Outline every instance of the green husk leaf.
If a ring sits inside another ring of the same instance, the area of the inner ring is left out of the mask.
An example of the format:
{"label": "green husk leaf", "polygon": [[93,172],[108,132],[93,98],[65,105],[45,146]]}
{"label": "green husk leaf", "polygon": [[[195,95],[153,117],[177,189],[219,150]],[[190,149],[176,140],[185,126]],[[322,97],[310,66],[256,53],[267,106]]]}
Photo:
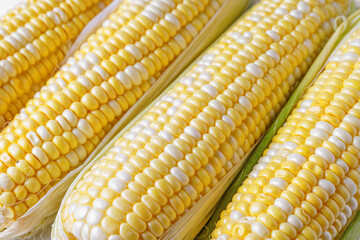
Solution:
{"label": "green husk leaf", "polygon": [[[360,23],[360,11],[356,11],[339,26],[316,59],[307,73],[288,101],[287,103],[260,142],[247,159],[244,167],[237,176],[225,193],[222,198],[213,211],[212,215],[204,228],[196,238],[198,240],[205,240],[210,239],[212,233],[215,228],[216,223],[219,219],[221,212],[226,209],[227,204],[231,201],[233,196],[256,164],[259,159],[263,154],[264,150],[268,147],[273,137],[281,126],[282,126],[293,109],[305,91],[312,83],[323,69],[331,55],[342,42],[351,34],[352,30],[358,27]],[[360,239],[360,232],[358,232],[358,238],[343,238],[346,239]],[[360,215],[359,217],[358,216],[360,222]]]}
{"label": "green husk leaf", "polygon": [[[97,160],[100,155],[110,148],[116,138],[120,136],[118,133],[127,125],[134,119],[138,119],[142,114],[140,112],[154,100],[175,78],[221,34],[225,31],[228,26],[245,10],[250,2],[250,0],[226,0],[220,8],[188,46],[173,62],[164,72],[161,76],[147,92],[142,97],[138,102],[127,111],[121,119],[112,129],[88,157],[83,164],[71,172],[54,186],[46,194],[38,203],[28,210],[26,214],[19,218],[6,229],[0,233],[0,239],[14,239],[18,238],[23,239],[33,235],[36,229],[42,228],[51,223],[47,218],[51,218],[53,214],[57,212],[61,203],[61,200],[75,178],[88,164]],[[95,24],[94,27],[100,27],[99,24]],[[95,29],[91,28],[86,31],[92,31]],[[104,14],[103,19],[109,16]],[[82,38],[81,42],[86,40]],[[64,239],[62,238],[54,238],[57,239]]]}

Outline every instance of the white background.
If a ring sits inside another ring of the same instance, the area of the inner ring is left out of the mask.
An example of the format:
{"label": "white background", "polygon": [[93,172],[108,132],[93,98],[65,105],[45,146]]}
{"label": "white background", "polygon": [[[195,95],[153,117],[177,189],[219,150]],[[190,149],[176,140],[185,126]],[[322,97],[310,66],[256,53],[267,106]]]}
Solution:
{"label": "white background", "polygon": [[23,2],[26,0],[0,0],[0,16],[4,15],[8,9],[12,8],[15,5],[21,3],[19,2]]}

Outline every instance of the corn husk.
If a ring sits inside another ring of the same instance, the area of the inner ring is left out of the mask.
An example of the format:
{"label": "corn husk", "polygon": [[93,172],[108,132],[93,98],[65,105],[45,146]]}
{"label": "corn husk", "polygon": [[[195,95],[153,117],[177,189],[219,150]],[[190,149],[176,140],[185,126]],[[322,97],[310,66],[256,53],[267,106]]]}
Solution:
{"label": "corn husk", "polygon": [[[360,12],[350,17],[344,24],[343,22],[328,43],[298,87],[279,116],[271,127],[269,132],[259,141],[259,145],[241,159],[225,177],[207,195],[202,198],[168,230],[160,239],[166,240],[171,239],[209,239],[209,236],[213,229],[218,218],[219,217],[211,218],[212,214],[215,213],[219,216],[221,212],[231,200],[231,197],[236,191],[245,177],[251,170],[270,142],[279,127],[280,128],[296,103],[300,98],[304,91],[312,82],[322,70],[327,60],[333,51],[339,44],[345,36],[355,25],[360,17]],[[84,168],[74,181],[65,195],[64,200],[71,194],[72,190],[83,176],[91,167],[93,163],[97,161],[112,147],[114,142],[120,137],[136,122],[143,116],[145,112],[153,106],[156,101],[154,101],[135,118],[129,125],[116,135],[114,139],[90,162],[86,168]],[[52,239],[60,240],[66,238],[61,221],[61,215],[59,211],[52,229]],[[157,99],[160,99],[166,92],[169,89],[179,81],[185,72],[176,79]],[[226,191],[227,200],[222,199],[219,205],[217,204]],[[213,222],[211,230],[206,224],[209,220]],[[242,172],[238,175],[239,171],[248,160],[248,162]],[[339,18],[334,25],[340,24],[343,19]],[[219,209],[215,207],[223,204],[224,208]],[[231,184],[232,188],[228,189]],[[189,68],[193,67],[193,63]],[[199,233],[203,228],[203,232]]]}
{"label": "corn husk", "polygon": [[[251,0],[226,0],[217,12],[183,52],[177,57],[156,82],[142,97],[139,101],[130,108],[100,143],[93,152],[84,162],[83,164],[71,172],[54,186],[38,203],[28,210],[26,214],[19,218],[8,228],[0,233],[0,239],[13,239],[18,238],[23,239],[34,235],[37,231],[32,230],[41,229],[53,221],[48,220],[56,213],[60,205],[63,196],[75,178],[86,165],[95,159],[112,145],[112,140],[116,134],[128,124],[133,119],[139,117],[139,112],[155,99],[205,48],[209,46],[248,6]],[[116,0],[97,17],[89,23],[90,27],[86,27],[75,42],[72,51],[76,50],[87,37],[90,34],[96,30],[107,17],[110,14],[116,10],[117,6],[123,0]]]}
{"label": "corn husk", "polygon": [[[226,209],[227,204],[231,201],[233,196],[251,171],[265,150],[271,142],[272,138],[283,124],[305,91],[313,82],[321,72],[325,66],[328,60],[341,44],[356,28],[360,26],[360,10],[354,13],[340,24],[342,19],[338,18],[334,26],[337,29],[316,59],[309,70],[300,83],[276,119],[262,139],[246,160],[246,163],[241,171],[234,174],[238,174],[233,181],[227,182],[225,188],[223,189],[219,187],[214,195],[219,195],[223,196],[215,207],[215,202],[212,208],[208,209],[206,218],[209,220],[205,226],[195,239],[200,240],[207,240],[211,238],[211,234],[215,228],[216,223],[219,219],[221,212]],[[354,226],[353,231],[356,232],[356,237],[349,237],[355,235],[350,235],[343,239],[360,239],[360,233]],[[214,202],[218,196],[212,196],[209,201]],[[358,223],[355,224],[360,226],[360,216],[358,216]]]}
{"label": "corn husk", "polygon": [[[109,140],[106,146],[103,147],[87,164],[76,177],[68,189],[62,201],[60,208],[61,209],[64,204],[66,198],[71,194],[72,190],[76,185],[77,183],[91,167],[94,163],[103,157],[114,144],[116,140],[129,130],[133,124],[140,120],[150,108],[154,106],[155,103],[165,95],[167,91],[173,87],[184,76],[187,71],[193,67],[196,63],[207,52],[205,51],[201,55],[180,74],[167,88],[163,89],[158,97],[154,97],[149,105],[141,111],[135,112],[131,121]],[[161,239],[193,239],[205,224],[207,220],[204,218],[193,221],[195,213],[197,214],[202,208],[202,206],[207,206],[209,202],[207,200],[209,195],[214,195],[212,194],[208,194],[203,198],[187,213],[183,216],[165,233]],[[59,210],[52,228],[51,239],[58,240],[67,238],[66,233],[65,235],[61,221],[61,215]],[[243,1],[241,2],[234,3],[230,5],[236,6],[241,4],[241,8],[245,9],[250,5],[250,1]],[[224,34],[222,34],[209,48],[217,43],[218,41]],[[224,181],[218,184],[221,186],[225,181]],[[235,174],[231,174],[229,175],[235,176]],[[196,229],[196,234],[193,230]],[[212,193],[213,189],[209,192]],[[191,224],[187,224],[191,221]],[[232,173],[235,169],[231,171]]]}

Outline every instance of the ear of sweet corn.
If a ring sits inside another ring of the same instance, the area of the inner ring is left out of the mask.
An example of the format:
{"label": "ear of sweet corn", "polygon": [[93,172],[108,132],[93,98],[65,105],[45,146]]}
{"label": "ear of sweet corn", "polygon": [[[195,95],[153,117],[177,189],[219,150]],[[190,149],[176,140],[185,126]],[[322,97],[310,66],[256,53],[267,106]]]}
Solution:
{"label": "ear of sweet corn", "polygon": [[[227,239],[232,237],[242,239],[337,239],[359,208],[359,155],[360,151],[359,138],[359,109],[360,91],[358,73],[360,50],[360,29],[359,24],[337,49],[311,87],[306,92],[283,126],[278,132],[264,155],[234,196],[232,201],[223,212],[212,237],[219,239]],[[351,229],[355,234],[348,233],[344,239],[356,239],[358,230]]]}
{"label": "ear of sweet corn", "polygon": [[28,100],[42,87],[64,58],[69,49],[70,43],[81,31],[86,24],[108,4],[112,1],[108,0],[72,1],[69,0],[52,1],[37,0],[28,4],[22,5],[10,11],[0,19],[0,126],[2,129],[5,123],[11,121],[16,114],[23,108]]}
{"label": "ear of sweet corn", "polygon": [[54,238],[99,239],[147,239],[166,238],[166,231],[198,201],[210,191],[241,159],[261,136],[286,100],[332,31],[330,24],[335,17],[346,12],[348,1],[263,1],[236,23],[219,42],[209,49],[197,63],[134,125],[97,161],[87,168],[76,180],[64,200],[57,219]]}
{"label": "ear of sweet corn", "polygon": [[[174,1],[168,0],[129,0],[123,2],[96,33],[92,35],[55,75],[42,87],[13,120],[0,134],[0,222],[2,228],[10,228],[0,233],[0,238],[9,238],[20,235],[13,226],[18,226],[25,221],[29,225],[36,223],[40,216],[48,216],[54,212],[45,211],[51,208],[56,210],[56,203],[59,199],[51,200],[57,193],[60,199],[64,191],[57,183],[71,180],[71,175],[106,137],[109,131],[150,88],[159,79],[164,79],[160,83],[165,84],[173,79],[186,64],[208,44],[246,6],[246,2],[239,3],[232,0],[203,0],[199,1],[179,0]],[[56,192],[48,197],[48,207],[35,206],[50,191]],[[176,59],[184,53],[189,53],[182,60]],[[219,29],[213,30],[208,23],[214,24]],[[219,14],[226,10],[228,15]],[[33,211],[32,207],[43,211]],[[237,8],[229,9],[236,4]],[[199,43],[195,47],[192,43]]]}

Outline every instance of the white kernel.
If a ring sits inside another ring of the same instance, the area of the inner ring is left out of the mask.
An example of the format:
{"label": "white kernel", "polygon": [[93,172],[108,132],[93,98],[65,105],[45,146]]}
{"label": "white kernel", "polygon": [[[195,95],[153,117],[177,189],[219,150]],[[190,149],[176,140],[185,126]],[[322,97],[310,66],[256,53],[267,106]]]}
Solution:
{"label": "white kernel", "polygon": [[229,219],[235,220],[233,221],[239,222],[242,217],[244,217],[244,216],[240,211],[236,210],[232,210],[229,217],[231,218]]}
{"label": "white kernel", "polygon": [[147,129],[146,127],[143,131],[143,133],[149,136],[154,136],[158,134],[157,130],[153,128],[149,127]]}
{"label": "white kernel", "polygon": [[87,138],[91,138],[94,134],[94,130],[87,120],[83,119],[79,119],[77,126],[77,127]]}
{"label": "white kernel", "polygon": [[210,179],[214,179],[216,176],[216,172],[214,168],[211,164],[207,163],[209,164],[205,165],[204,169],[206,170],[210,177]]}
{"label": "white kernel", "polygon": [[244,36],[250,38],[254,37],[253,36],[253,34],[249,31],[247,31],[243,33]]}
{"label": "white kernel", "polygon": [[350,218],[352,216],[352,212],[351,208],[347,205],[345,205],[345,207],[343,211],[344,215],[345,213],[346,218]]}
{"label": "white kernel", "polygon": [[5,36],[3,40],[7,41],[10,44],[17,50],[19,50],[21,48],[21,44],[16,38],[11,35],[6,35],[8,36]]}
{"label": "white kernel", "polygon": [[290,141],[288,141],[284,142],[281,146],[281,148],[291,151],[292,151],[299,145],[295,143]]}
{"label": "white kernel", "polygon": [[134,140],[136,138],[137,134],[133,132],[127,132],[124,136],[125,139],[133,141],[131,140]]}
{"label": "white kernel", "polygon": [[0,67],[6,72],[9,77],[15,77],[16,75],[16,70],[12,64],[11,62],[6,59],[4,59],[0,61]]}
{"label": "white kernel", "polygon": [[357,38],[353,40],[349,43],[349,47],[350,46],[360,47],[360,39],[358,38]]}
{"label": "white kernel", "polygon": [[283,179],[278,177],[273,177],[275,178],[270,179],[269,184],[275,185],[276,186],[283,190],[287,187],[288,183]]}
{"label": "white kernel", "polygon": [[259,222],[255,222],[251,224],[251,231],[262,238],[262,239],[266,238],[270,236],[270,232],[269,230],[263,223]]}
{"label": "white kernel", "polygon": [[303,43],[308,49],[311,54],[314,50],[314,46],[313,42],[309,39],[305,39]]}
{"label": "white kernel", "polygon": [[225,156],[222,152],[218,151],[216,151],[214,155],[220,162],[223,166],[227,161],[226,157]]}
{"label": "white kernel", "polygon": [[344,213],[342,212],[341,211],[338,217],[339,220],[343,228],[346,224],[347,222],[347,219]]}
{"label": "white kernel", "polygon": [[158,21],[158,17],[151,11],[147,9],[146,9],[142,11],[141,14],[142,15],[149,19],[150,20],[154,23],[156,23]]}
{"label": "white kernel", "polygon": [[121,82],[125,89],[131,89],[133,85],[132,82],[127,74],[124,73],[126,72],[120,71],[115,75],[115,78],[119,80]]}
{"label": "white kernel", "polygon": [[276,14],[283,15],[288,14],[288,13],[287,9],[286,9],[282,7],[278,7],[280,8],[276,8],[274,12]]}
{"label": "white kernel", "polygon": [[311,8],[306,2],[302,1],[298,3],[297,8],[298,10],[304,13],[307,13],[311,11]]}
{"label": "white kernel", "polygon": [[105,240],[109,237],[108,236],[100,226],[96,226],[91,229],[90,238],[90,240]]}
{"label": "white kernel", "polygon": [[298,153],[292,153],[288,155],[287,160],[292,161],[296,163],[300,166],[301,166],[307,161],[306,157],[305,157],[302,155]]}
{"label": "white kernel", "polygon": [[33,147],[31,152],[41,163],[43,165],[47,164],[49,161],[49,159],[45,152],[44,152],[42,148],[38,147]]}
{"label": "white kernel", "polygon": [[359,59],[359,55],[357,53],[353,52],[348,52],[344,54],[341,57],[340,61],[357,61]]}
{"label": "white kernel", "polygon": [[331,134],[333,132],[334,128],[332,125],[324,121],[320,121],[316,123],[316,127],[321,129],[328,133],[329,134]]}
{"label": "white kernel", "polygon": [[333,238],[331,234],[327,231],[326,231],[322,234],[321,238],[324,240],[332,240]]}
{"label": "white kernel", "polygon": [[343,120],[348,122],[356,127],[356,128],[360,129],[360,119],[354,116],[355,115],[347,114],[344,118]]}
{"label": "white kernel", "polygon": [[128,183],[133,180],[133,177],[127,172],[123,170],[119,170],[116,174],[116,177],[122,181],[126,183]]}
{"label": "white kernel", "polygon": [[198,31],[196,27],[191,23],[188,23],[185,27],[186,30],[188,30],[192,36],[192,37],[196,37],[198,33]]}
{"label": "white kernel", "polygon": [[171,142],[173,141],[174,137],[172,134],[164,130],[163,130],[159,132],[159,136],[160,136],[166,140],[166,141],[170,143]]}
{"label": "white kernel", "polygon": [[15,184],[11,178],[5,173],[0,173],[0,188],[5,191],[9,191],[13,189],[15,186]]}
{"label": "white kernel", "polygon": [[333,143],[342,151],[344,151],[346,148],[346,146],[341,140],[334,136],[330,136],[328,140],[328,141]]}
{"label": "white kernel", "polygon": [[76,115],[70,110],[69,109],[65,109],[62,114],[62,115],[67,121],[70,125],[71,127],[75,127],[77,124],[78,119]]}
{"label": "white kernel", "polygon": [[239,101],[239,102],[245,109],[248,113],[252,110],[252,104],[248,98],[244,96],[240,96]]}
{"label": "white kernel", "polygon": [[290,10],[290,15],[294,17],[299,20],[301,20],[303,17],[303,13],[301,11],[297,10],[292,10],[291,12]]}
{"label": "white kernel", "polygon": [[229,240],[230,236],[227,234],[222,234],[218,236],[217,240]]}
{"label": "white kernel", "polygon": [[269,149],[267,152],[267,156],[275,156],[279,150],[277,149]]}
{"label": "white kernel", "polygon": [[67,15],[61,8],[57,7],[52,10],[57,13],[60,17],[63,22],[67,22],[69,19]]}
{"label": "white kernel", "polygon": [[268,50],[266,51],[266,55],[267,55],[274,59],[275,62],[278,63],[280,62],[280,57],[278,53],[273,50]]}
{"label": "white kernel", "polygon": [[220,112],[220,114],[224,114],[226,111],[226,109],[224,105],[219,101],[215,99],[214,99],[210,101],[208,105],[213,108]]}
{"label": "white kernel", "polygon": [[136,62],[134,66],[140,74],[141,78],[144,80],[148,79],[149,77],[149,72],[146,68],[143,63],[139,62]]}
{"label": "white kernel", "polygon": [[90,206],[79,206],[75,208],[74,213],[74,218],[77,220],[85,220],[88,213],[90,209]]}
{"label": "white kernel", "polygon": [[42,141],[35,132],[31,131],[26,134],[26,138],[29,140],[32,145],[37,147],[41,147],[42,143]]}
{"label": "white kernel", "polygon": [[355,192],[356,194],[358,188],[354,181],[350,178],[346,176],[343,180],[343,183],[348,190],[350,191],[351,195],[355,195]]}
{"label": "white kernel", "polygon": [[170,173],[178,179],[182,186],[186,186],[189,182],[189,177],[182,171],[177,167],[174,167],[170,169]]}
{"label": "white kernel", "polygon": [[126,155],[122,153],[119,153],[115,155],[114,159],[119,162],[123,164],[127,162],[129,159],[130,158]]}
{"label": "white kernel", "polygon": [[218,95],[218,91],[212,86],[208,84],[204,85],[201,88],[201,90],[207,93],[212,97],[214,98]]}
{"label": "white kernel", "polygon": [[253,75],[257,78],[262,78],[264,75],[264,73],[262,69],[254,63],[250,63],[246,65],[245,70]]}
{"label": "white kernel", "polygon": [[352,196],[348,202],[349,207],[351,208],[353,212],[357,209],[358,205],[358,204],[357,200],[353,197]]}
{"label": "white kernel", "polygon": [[108,240],[121,240],[123,239],[119,236],[121,235],[111,235]]}
{"label": "white kernel", "polygon": [[222,120],[226,122],[230,128],[231,131],[234,131],[236,127],[236,126],[233,120],[227,115],[223,115],[222,118]]}
{"label": "white kernel", "polygon": [[137,61],[139,61],[143,56],[142,52],[138,49],[138,47],[132,44],[129,44],[125,46],[125,50],[129,52],[130,54],[134,56]]}
{"label": "white kernel", "polygon": [[180,30],[181,28],[181,24],[177,18],[178,17],[176,17],[171,13],[167,13],[164,18],[175,26],[176,31]]}
{"label": "white kernel", "polygon": [[97,198],[93,201],[92,205],[93,203],[93,207],[97,209],[102,211],[106,211],[106,210],[110,205],[111,204],[107,201],[101,198]]}
{"label": "white kernel", "polygon": [[319,182],[319,186],[326,190],[330,196],[331,195],[334,194],[336,189],[335,188],[334,184],[331,182],[325,179],[320,179]]}
{"label": "white kernel", "polygon": [[281,38],[280,37],[275,31],[271,30],[267,30],[266,33],[266,34],[272,38],[275,42],[280,41]]}
{"label": "white kernel", "polygon": [[189,185],[187,185],[186,187],[185,185],[185,190],[186,192],[190,197],[192,201],[195,201],[197,199],[198,195],[197,191],[196,190],[193,186]]}
{"label": "white kernel", "polygon": [[287,222],[293,226],[294,226],[294,228],[298,231],[299,231],[303,228],[303,224],[302,222],[297,216],[292,214],[293,215],[289,215],[287,219]]}
{"label": "white kernel", "polygon": [[73,127],[72,132],[75,136],[79,144],[84,144],[87,140],[86,135],[82,133],[83,132],[78,129],[79,128],[74,128]]}
{"label": "white kernel", "polygon": [[86,59],[92,63],[94,65],[96,65],[100,63],[100,61],[99,57],[95,54],[90,52],[91,53],[87,53],[85,56],[85,60]]}
{"label": "white kernel", "polygon": [[57,26],[61,24],[61,19],[58,14],[54,11],[50,11],[45,14],[50,17]]}
{"label": "white kernel", "polygon": [[187,44],[185,39],[182,35],[178,34],[174,37],[174,38],[176,42],[180,45],[180,47],[182,50],[186,48]]}
{"label": "white kernel", "polygon": [[346,131],[345,129],[341,128],[336,128],[335,130],[334,128],[333,135],[337,137],[346,144],[350,144],[352,142],[352,138],[351,134]]}
{"label": "white kernel", "polygon": [[[185,85],[190,86],[192,85],[192,84],[195,80],[195,78],[188,76],[184,77],[179,81]],[[199,77],[200,79],[200,76]]]}
{"label": "white kernel", "polygon": [[81,234],[82,228],[84,224],[84,221],[75,221],[72,226],[72,233],[75,237],[79,239],[81,238]]}
{"label": "white kernel", "polygon": [[108,184],[109,188],[110,188],[115,191],[115,192],[120,193],[124,190],[125,190],[127,186],[124,182],[117,178],[113,178],[111,179],[110,179]]}
{"label": "white kernel", "polygon": [[168,109],[166,113],[167,115],[172,116],[175,114],[178,109],[177,107],[173,106],[169,108]]}
{"label": "white kernel", "polygon": [[180,99],[175,99],[177,100],[173,101],[173,105],[176,107],[177,107],[181,106],[184,102],[184,101]]}
{"label": "white kernel", "polygon": [[290,214],[293,210],[293,206],[290,203],[290,202],[285,199],[280,197],[281,198],[277,198],[274,202],[274,205],[282,209],[286,214]]}
{"label": "white kernel", "polygon": [[310,107],[313,101],[314,100],[308,99],[306,99],[301,102],[301,107],[305,107],[306,108]]}
{"label": "white kernel", "polygon": [[337,159],[336,163],[341,167],[342,167],[346,174],[349,170],[349,167],[347,163],[343,160],[341,159]]}
{"label": "white kernel", "polygon": [[184,130],[184,132],[195,138],[196,140],[200,140],[201,138],[201,133],[195,128],[191,126],[187,126]]}
{"label": "white kernel", "polygon": [[326,140],[329,136],[324,130],[317,128],[312,129],[310,131],[310,135],[318,138],[322,140]]}
{"label": "white kernel", "polygon": [[183,154],[176,146],[172,144],[169,144],[165,147],[164,152],[165,152],[169,154],[177,160],[179,160],[183,159],[184,155]]}
{"label": "white kernel", "polygon": [[330,164],[334,162],[335,162],[335,157],[333,153],[329,150],[328,149],[323,147],[320,147],[316,149],[315,152],[316,155],[322,157],[326,162]]}

